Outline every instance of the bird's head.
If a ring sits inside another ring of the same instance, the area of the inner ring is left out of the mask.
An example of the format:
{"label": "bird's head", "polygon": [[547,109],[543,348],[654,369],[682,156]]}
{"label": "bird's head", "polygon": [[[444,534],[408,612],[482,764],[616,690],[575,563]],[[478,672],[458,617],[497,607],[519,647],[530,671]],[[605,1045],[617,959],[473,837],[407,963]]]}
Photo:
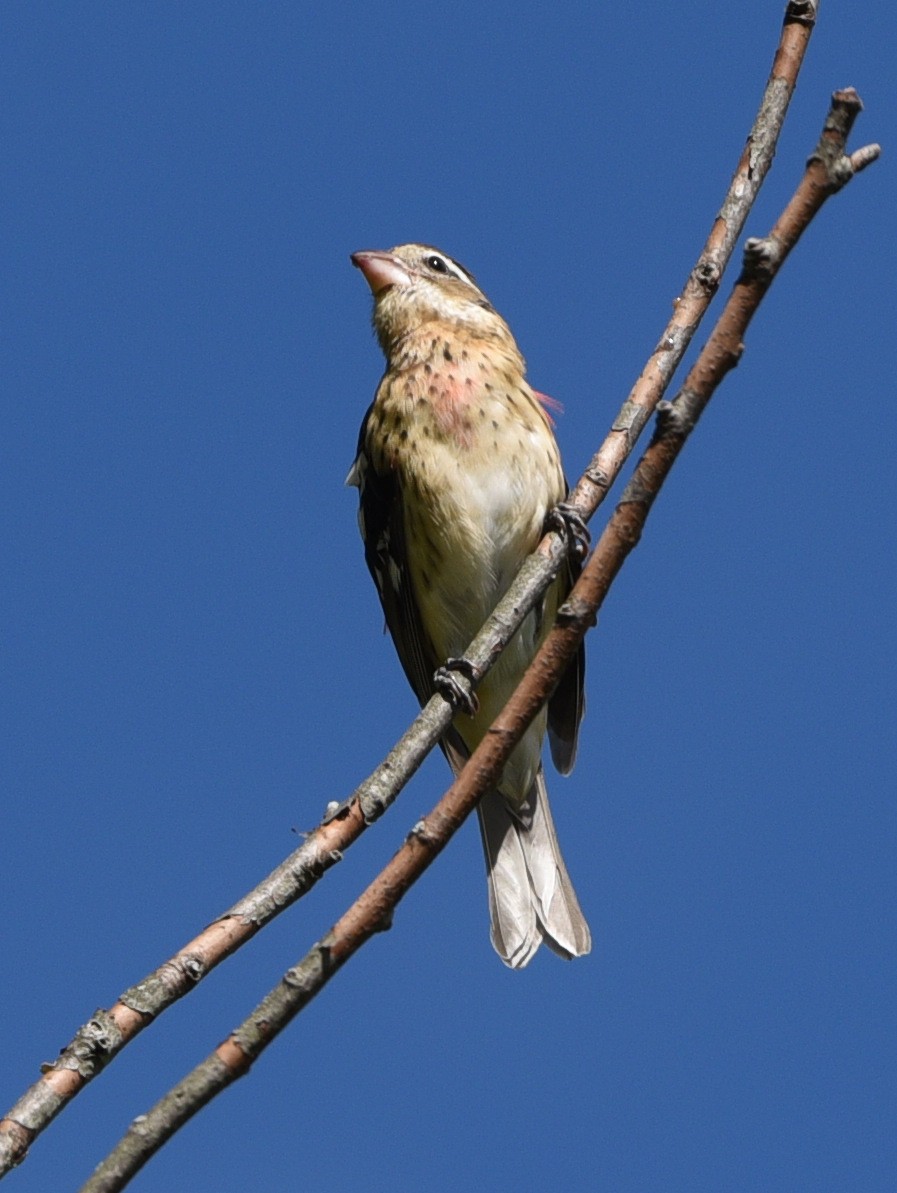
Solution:
{"label": "bird's head", "polygon": [[373,322],[379,340],[387,357],[408,336],[434,321],[448,323],[480,337],[514,341],[508,327],[491,305],[470,273],[454,259],[434,247],[420,244],[409,244],[395,247],[388,251],[359,251],[351,255],[351,260],[363,273],[374,296]]}

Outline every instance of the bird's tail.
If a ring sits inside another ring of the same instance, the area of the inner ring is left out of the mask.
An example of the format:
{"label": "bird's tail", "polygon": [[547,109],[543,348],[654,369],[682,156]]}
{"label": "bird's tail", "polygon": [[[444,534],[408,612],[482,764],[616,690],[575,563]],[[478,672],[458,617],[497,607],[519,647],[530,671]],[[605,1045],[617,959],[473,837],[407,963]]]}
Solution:
{"label": "bird's tail", "polygon": [[521,968],[529,962],[543,941],[553,950],[567,959],[590,952],[591,936],[561,855],[550,810],[543,772],[541,766],[525,803],[520,810],[513,809],[498,791],[488,791],[478,806],[479,820],[486,859],[492,943],[504,962],[512,968]]}

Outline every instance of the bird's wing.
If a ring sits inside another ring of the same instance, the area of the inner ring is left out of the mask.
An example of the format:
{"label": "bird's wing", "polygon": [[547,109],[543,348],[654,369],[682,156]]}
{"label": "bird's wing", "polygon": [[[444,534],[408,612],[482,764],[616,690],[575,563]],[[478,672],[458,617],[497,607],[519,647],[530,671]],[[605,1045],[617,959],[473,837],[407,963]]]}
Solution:
{"label": "bird's wing", "polygon": [[[577,750],[579,729],[585,710],[584,680],[585,674],[585,649],[582,643],[568,666],[548,703],[548,733],[552,759],[557,770],[562,774],[567,775],[574,766]],[[576,558],[571,557],[567,571],[567,583],[562,592],[561,601],[565,599],[582,570],[582,563]]]}
{"label": "bird's wing", "polygon": [[408,566],[401,489],[395,474],[376,472],[365,445],[367,414],[362,424],[357,456],[346,482],[358,487],[360,500],[358,514],[366,561],[378,591],[386,622],[407,678],[422,706],[434,692],[433,674],[439,663],[431,642],[422,625]]}

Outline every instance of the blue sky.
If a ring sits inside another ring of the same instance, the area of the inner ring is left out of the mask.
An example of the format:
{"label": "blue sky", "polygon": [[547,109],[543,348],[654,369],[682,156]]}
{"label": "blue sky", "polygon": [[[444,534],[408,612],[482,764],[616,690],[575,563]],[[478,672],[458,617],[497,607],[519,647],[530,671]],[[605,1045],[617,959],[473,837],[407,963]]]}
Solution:
{"label": "blue sky", "polygon": [[[367,290],[348,253],[423,238],[469,266],[516,333],[535,385],[565,404],[557,432],[569,475],[582,471],[656,339],[719,205],[765,81],[785,4],[567,5],[555,14],[536,4],[257,5],[218,3],[4,5],[2,23],[4,426],[2,445],[3,715],[0,719],[3,1110],[79,1027],[256,883],[380,758],[415,712],[362,560],[353,492],[343,488],[360,420],[381,372]],[[836,86],[855,85],[866,103],[851,145],[883,141],[886,156],[824,209],[762,307],[742,358],[685,451],[591,636],[587,718],[575,775],[551,781],[558,833],[596,942],[591,957],[570,965],[541,954],[524,974],[506,972],[489,947],[480,847],[471,823],[401,907],[392,931],[370,943],[244,1079],[195,1120],[133,1183],[143,1193],[191,1186],[237,1191],[429,1189],[679,1191],[894,1188],[894,461],[893,8],[826,1],[770,179],[746,232],[763,235],[793,189]],[[317,888],[140,1038],[48,1130],[8,1186],[23,1193],[76,1188],[131,1121],[216,1044],[357,894],[446,785],[446,765],[434,756],[392,810]]]}

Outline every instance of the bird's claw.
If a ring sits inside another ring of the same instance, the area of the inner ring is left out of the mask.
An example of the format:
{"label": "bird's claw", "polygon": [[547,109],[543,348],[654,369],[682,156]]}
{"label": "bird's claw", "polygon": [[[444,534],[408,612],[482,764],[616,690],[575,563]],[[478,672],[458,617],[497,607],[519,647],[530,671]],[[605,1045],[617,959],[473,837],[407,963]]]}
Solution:
{"label": "bird's claw", "polygon": [[545,530],[557,532],[566,542],[570,551],[579,559],[584,559],[588,552],[590,544],[590,534],[584,519],[574,506],[566,502],[560,502],[549,511],[545,520]]}
{"label": "bird's claw", "polygon": [[436,670],[433,678],[436,689],[452,706],[455,710],[463,712],[473,717],[479,709],[479,702],[474,692],[469,692],[460,682],[458,676],[462,675],[472,683],[479,678],[477,669],[467,658],[448,658],[445,663]]}

